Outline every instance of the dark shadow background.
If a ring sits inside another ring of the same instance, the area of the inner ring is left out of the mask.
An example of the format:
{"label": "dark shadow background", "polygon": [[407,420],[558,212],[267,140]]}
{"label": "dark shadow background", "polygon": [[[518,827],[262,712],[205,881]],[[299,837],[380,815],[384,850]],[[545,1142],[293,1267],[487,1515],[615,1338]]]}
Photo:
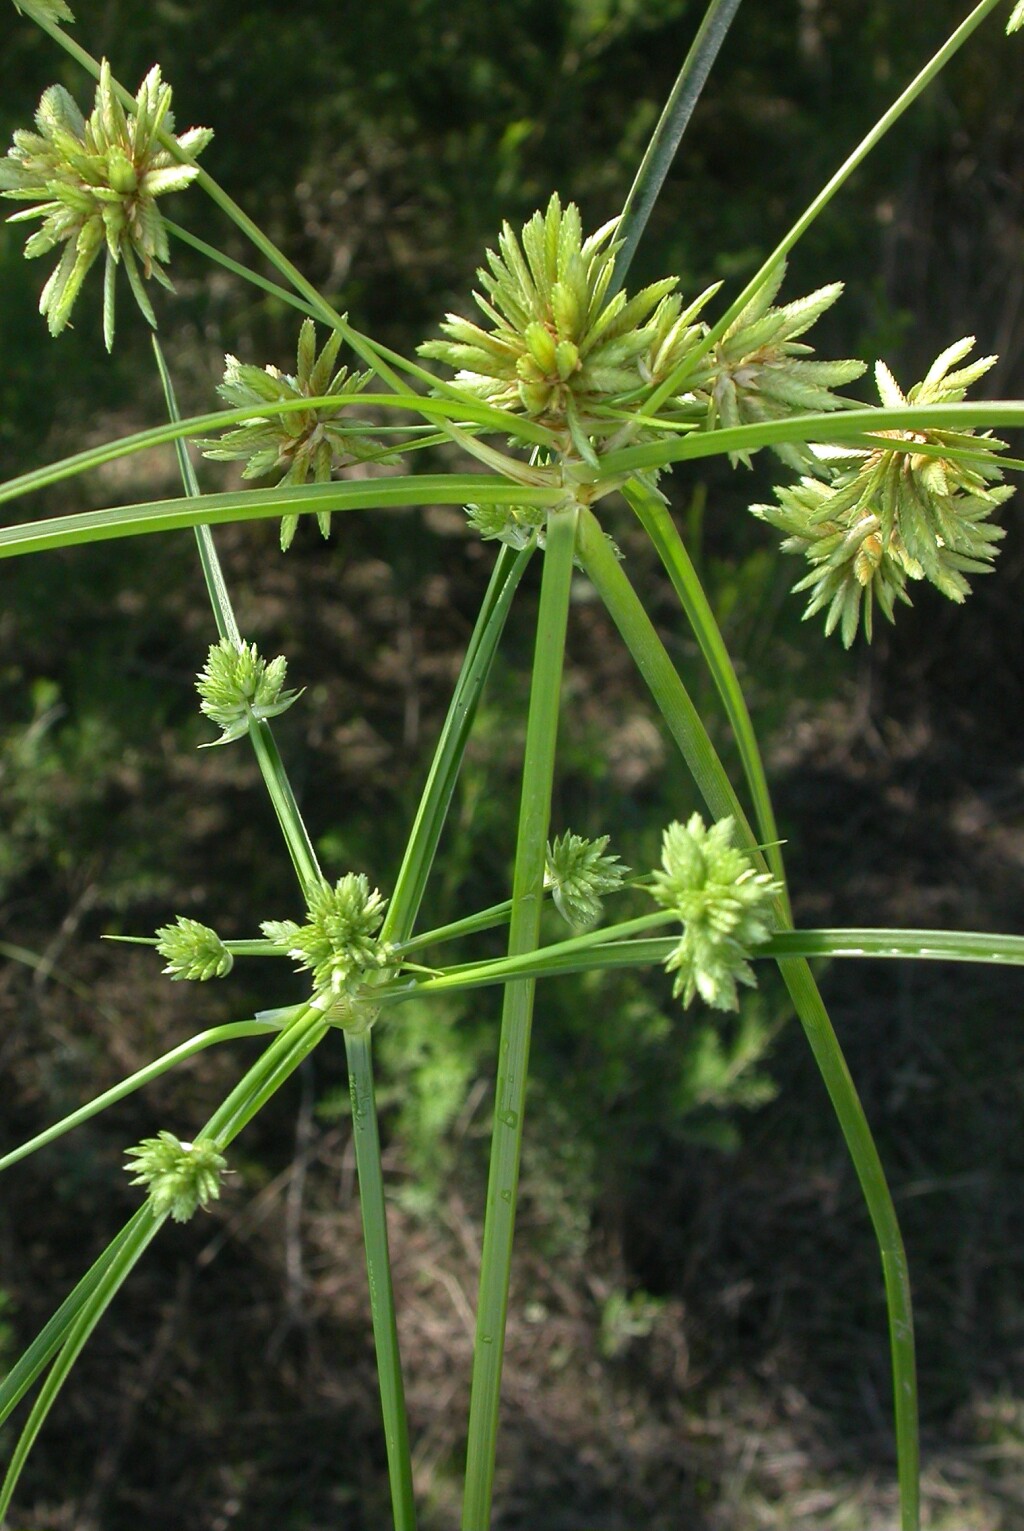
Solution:
{"label": "dark shadow background", "polygon": [[[802,1036],[770,974],[736,1026],[680,1013],[659,977],[553,985],[538,1019],[496,1516],[502,1531],[834,1530],[894,1525],[888,1363],[878,1260],[855,1180]],[[593,228],[616,212],[702,12],[691,0],[378,0],[377,5],[81,0],[76,36],[132,87],[156,58],[174,87],[177,124],[215,127],[204,164],[358,326],[407,353],[467,296],[485,245],[560,189]],[[241,965],[225,986],[169,986],[151,955],[99,940],[191,914],[234,936],[300,911],[255,770],[241,751],[205,752],[192,682],[213,634],[191,539],[181,534],[6,563],[0,638],[0,1146],[7,1148],[196,1030],[297,996],[290,974]],[[213,1214],[166,1234],[121,1294],[54,1412],[26,1475],[10,1531],[379,1529],[389,1523],[340,1047],[329,1043],[237,1145],[231,1185]],[[676,507],[746,685],[777,797],[799,922],[1019,929],[1024,855],[1022,511],[1010,501],[999,568],[959,610],[926,588],[893,628],[845,655],[787,592],[802,570],[746,512],[780,472],[760,459],[751,474],[703,465],[673,481]],[[821,979],[898,1200],[917,1294],[927,1499],[933,1528],[1024,1528],[1024,1264],[1021,983],[1012,970],[848,962]],[[266,523],[218,535],[243,626],[307,691],[279,735],[327,871],[364,870],[387,892],[492,559],[454,511],[350,516],[325,545],[306,527],[285,559]],[[1002,358],[982,390],[1006,398],[1024,391],[1024,41],[1002,37],[1000,11],[844,190],[793,255],[787,297],[842,276],[847,292],[813,335],[822,356],[883,356],[905,386],[962,333]],[[733,291],[966,10],[966,1],[764,0],[741,9],[636,261],[634,283],[677,271],[687,294],[721,277]],[[489,997],[396,1021],[378,1040],[404,1346],[425,1531],[455,1527],[497,1000]],[[120,1169],[125,1146],[164,1125],[188,1137],[252,1054],[214,1052],[4,1175],[0,1204],[0,1366],[14,1358],[137,1202]],[[0,471],[3,477],[159,420],[163,410],[144,327],[123,292],[114,358],[103,355],[97,283],[79,299],[74,330],[52,343],[35,310],[48,263],[24,263],[17,226],[0,235]],[[617,640],[583,588],[574,607],[556,819],[584,833],[610,832],[627,862],[653,865],[663,824],[696,806]],[[502,897],[508,879],[536,570],[512,621],[469,757],[429,912],[438,921]],[[158,313],[184,410],[210,409],[225,353],[288,367],[296,344],[292,313],[178,248]],[[28,123],[42,88],[59,78],[87,105],[92,89],[44,36],[10,10],[0,62],[0,138]],[[137,458],[8,508],[10,521],[176,493],[172,457]],[[619,508],[608,521],[697,700],[713,715],[716,703],[656,562]],[[241,260],[250,253],[201,194],[188,194],[170,215]]]}

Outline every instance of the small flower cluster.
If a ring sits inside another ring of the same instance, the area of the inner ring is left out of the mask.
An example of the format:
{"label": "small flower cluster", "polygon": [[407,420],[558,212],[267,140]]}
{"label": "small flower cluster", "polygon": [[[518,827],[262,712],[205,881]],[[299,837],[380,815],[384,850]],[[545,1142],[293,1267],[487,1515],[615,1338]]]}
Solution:
{"label": "small flower cluster", "polygon": [[732,844],[735,822],[728,816],[707,828],[699,814],[694,813],[685,826],[676,821],[666,829],[663,840],[662,869],[653,872],[651,893],[659,903],[675,912],[684,924],[683,936],[665,964],[668,971],[677,971],[673,992],[688,1007],[697,993],[712,1007],[722,1010],[738,1010],[737,981],[752,986],[756,983],[748,959],[751,949],[767,940],[773,928],[771,904],[782,887],[770,874],[757,871],[746,854]]}
{"label": "small flower cluster", "polygon": [[[803,412],[824,412],[842,407],[848,402],[831,391],[860,377],[866,369],[862,361],[851,359],[833,361],[807,360],[813,348],[797,340],[836,302],[843,290],[843,283],[836,282],[781,307],[772,306],[786,273],[786,262],[780,263],[700,365],[700,369],[685,385],[698,410],[701,429],[712,430],[781,419]],[[798,469],[805,465],[807,448],[782,443],[773,449],[786,463]],[[749,453],[741,452],[729,456],[734,466],[738,460],[750,467]]]}
{"label": "small flower cluster", "polygon": [[[277,474],[277,484],[327,483],[336,469],[356,462],[388,460],[391,455],[367,435],[364,425],[344,423],[344,411],[369,380],[369,373],[349,375],[346,367],[335,369],[342,338],[339,332],[331,333],[318,356],[314,322],[307,318],[300,329],[295,375],[288,375],[271,365],[262,368],[242,363],[227,355],[224,379],[217,391],[228,404],[242,409],[337,395],[339,403],[257,417],[241,427],[227,431],[219,438],[201,442],[206,457],[219,461],[245,460],[244,478],[249,480]],[[286,551],[294,538],[299,516],[287,515],[281,522],[281,548]],[[316,513],[323,538],[329,536],[330,511]]]}
{"label": "small flower cluster", "polygon": [[548,845],[546,857],[545,887],[552,892],[553,901],[563,919],[575,929],[586,930],[598,922],[603,911],[602,895],[619,890],[630,869],[621,864],[618,856],[604,854],[609,841],[607,834],[591,841],[567,831]]}
{"label": "small flower cluster", "polygon": [[168,235],[156,198],[185,188],[199,172],[193,161],[211,140],[212,130],[194,127],[174,140],[175,153],[160,143],[173,135],[172,94],[155,65],[141,84],[133,113],[127,114],[115,92],[108,63],[103,61],[92,114],[86,119],[63,86],[52,86],[43,94],[36,115],[36,132],[18,130],[5,160],[0,161],[0,191],[5,197],[36,204],[13,216],[11,222],[40,219],[43,225],[26,241],[25,257],[36,258],[63,244],[60,260],[43,289],[40,306],[53,336],[65,329],[87,273],[105,248],[104,335],[108,351],[113,346],[115,322],[114,301],[116,267],[122,263],[140,310],[154,328],[157,322],[142,278],[153,278],[169,289],[172,284],[163,267],[169,258]]}
{"label": "small flower cluster", "polygon": [[156,1137],[144,1139],[128,1152],[125,1168],[133,1177],[130,1184],[146,1186],[154,1216],[161,1217],[169,1213],[174,1221],[187,1222],[201,1206],[204,1210],[210,1202],[219,1198],[221,1178],[226,1169],[226,1161],[212,1140],[183,1142],[168,1131],[161,1131]]}
{"label": "small flower cluster", "polygon": [[499,240],[499,252],[486,251],[487,267],[477,273],[485,294],[474,293],[476,303],[493,327],[489,330],[451,313],[441,327],[448,338],[423,343],[419,353],[457,369],[457,381],[473,394],[498,407],[523,412],[561,433],[568,451],[594,461],[593,442],[619,430],[622,421],[614,411],[602,413],[603,406],[636,401],[677,368],[701,335],[694,316],[711,291],[686,309],[674,292],[678,279],[671,277],[649,285],[630,299],[623,290],[608,298],[620,243],[614,240],[615,220],[584,240],[578,208],[570,203],[564,210],[557,195],[524,226],[520,239],[506,222]]}
{"label": "small flower cluster", "polygon": [[168,963],[162,971],[174,980],[206,981],[226,976],[233,968],[234,958],[215,931],[195,920],[179,915],[175,924],[162,927],[156,931],[158,953]]}
{"label": "small flower cluster", "polygon": [[201,698],[201,711],[222,728],[222,737],[211,744],[218,745],[232,742],[246,734],[250,720],[259,721],[277,716],[287,710],[302,693],[283,690],[287,666],[285,658],[280,655],[268,663],[259,654],[255,644],[237,643],[226,637],[210,647],[205,667],[197,677],[197,689]]}
{"label": "small flower cluster", "polygon": [[326,880],[310,894],[307,923],[301,926],[291,920],[263,922],[261,928],[265,937],[293,958],[301,969],[313,972],[313,1007],[322,1010],[332,1023],[354,1031],[367,1029],[378,1015],[368,996],[375,985],[391,977],[395,968],[392,949],[377,936],[387,902],[377,889],[371,890],[365,874],[348,873],[332,887]]}
{"label": "small flower cluster", "polygon": [[[862,617],[870,641],[874,604],[892,622],[896,600],[910,604],[906,581],[926,579],[950,599],[961,603],[970,590],[966,574],[990,572],[1005,530],[990,522],[991,515],[1014,491],[999,482],[1003,476],[996,456],[1007,444],[988,435],[937,429],[920,431],[887,430],[874,433],[895,445],[860,448],[816,447],[812,471],[795,486],[775,488],[778,506],[754,505],[753,513],[787,534],[782,550],[803,555],[813,568],[794,588],[811,592],[806,617],[826,608],[826,634],[839,627],[845,646],[852,644]],[[924,378],[904,395],[884,362],[876,365],[876,383],[883,408],[957,402],[996,362],[990,355],[959,368],[975,345],[974,337],[966,337],[941,353]]]}
{"label": "small flower cluster", "polygon": [[483,540],[497,540],[518,550],[525,549],[535,538],[539,547],[544,547],[547,512],[543,507],[508,504],[468,505],[466,509],[468,522]]}

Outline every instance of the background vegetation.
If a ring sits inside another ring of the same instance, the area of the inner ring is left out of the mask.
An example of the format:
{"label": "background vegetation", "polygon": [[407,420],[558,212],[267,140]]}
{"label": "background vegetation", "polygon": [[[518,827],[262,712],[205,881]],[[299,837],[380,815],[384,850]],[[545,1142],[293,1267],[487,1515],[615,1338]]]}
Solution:
{"label": "background vegetation", "polygon": [[[557,1531],[879,1527],[891,1524],[888,1367],[878,1270],[858,1192],[804,1043],[770,983],[734,1027],[679,1015],[662,978],[621,978],[600,993],[566,980],[542,994],[497,1524]],[[174,87],[177,122],[215,127],[208,166],[360,327],[407,352],[466,296],[484,244],[560,189],[594,226],[615,213],[703,8],[690,0],[380,0],[377,5],[80,0],[81,35],[132,87],[156,58]],[[195,1029],[293,996],[278,966],[199,991],[162,980],[153,955],[100,944],[103,933],[150,930],[178,911],[245,935],[260,917],[295,915],[287,870],[252,768],[229,752],[205,754],[192,684],[211,634],[190,537],[55,554],[5,567],[0,641],[0,1145],[5,1148]],[[131,1282],[71,1385],[26,1479],[24,1528],[374,1528],[385,1523],[382,1462],[340,1049],[325,1049],[238,1147],[233,1188],[212,1215],[171,1233]],[[754,473],[678,475],[677,504],[745,677],[779,788],[798,921],[1019,927],[1024,846],[1024,637],[1022,513],[1011,501],[1000,569],[959,612],[928,589],[893,631],[844,656],[786,593],[799,568],[744,511],[769,481]],[[897,1195],[918,1295],[927,1495],[933,1527],[1024,1528],[1024,1247],[1020,985],[1014,974],[863,963],[830,972],[826,990]],[[351,517],[325,546],[305,527],[284,559],[268,524],[219,537],[246,630],[308,690],[280,733],[328,871],[365,870],[386,889],[490,559],[452,511]],[[847,296],[819,326],[822,354],[884,356],[904,384],[967,329],[1004,359],[986,383],[995,397],[1024,390],[1024,74],[995,22],[979,34],[797,251],[788,296],[842,276]],[[685,292],[745,275],[964,10],[961,1],[763,0],[741,11],[639,257],[635,281],[678,270]],[[380,1033],[403,1331],[427,1531],[453,1527],[489,1101],[478,1081],[495,1036],[496,999],[406,1012]],[[165,1124],[186,1133],[236,1065],[212,1056],[5,1175],[0,1203],[0,1362],[30,1336],[135,1200],[119,1168],[125,1145]],[[4,476],[162,416],[146,337],[125,306],[113,360],[102,354],[98,293],[80,303],[75,330],[51,343],[35,310],[41,278],[12,229],[0,237],[0,469]],[[690,809],[689,789],[601,615],[581,599],[571,621],[570,704],[556,815],[581,833],[612,831],[627,861],[652,864],[660,826]],[[527,616],[512,623],[436,883],[436,918],[503,896],[510,860]],[[184,409],[210,408],[224,353],[288,365],[296,321],[177,249],[178,300],[158,310]],[[56,78],[87,101],[85,79],[12,12],[0,66],[2,143]],[[171,457],[122,464],[12,511],[11,519],[175,491]],[[623,510],[614,529],[677,657],[690,647]],[[195,232],[248,258],[194,193],[172,211]]]}

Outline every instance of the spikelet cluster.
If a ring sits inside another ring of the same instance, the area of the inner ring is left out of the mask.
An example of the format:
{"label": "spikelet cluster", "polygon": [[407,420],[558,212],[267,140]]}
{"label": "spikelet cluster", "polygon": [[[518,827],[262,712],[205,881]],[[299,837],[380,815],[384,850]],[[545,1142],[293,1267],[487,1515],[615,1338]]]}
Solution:
{"label": "spikelet cluster", "polygon": [[153,278],[169,289],[172,285],[164,268],[169,258],[167,229],[156,199],[187,187],[199,172],[194,160],[212,138],[212,130],[194,127],[175,139],[177,154],[161,146],[160,137],[173,136],[172,93],[156,66],[147,74],[135,98],[135,112],[128,114],[116,96],[108,63],[103,61],[92,114],[86,119],[63,86],[53,85],[43,94],[36,115],[36,132],[16,130],[13,145],[0,165],[0,195],[33,204],[9,221],[41,220],[41,227],[26,241],[25,257],[36,258],[62,246],[59,262],[44,287],[39,305],[54,336],[66,327],[85,278],[101,252],[105,252],[104,335],[108,351],[113,345],[115,326],[115,275],[122,264],[136,301],[151,326],[157,322],[143,281]]}
{"label": "spikelet cluster", "polygon": [[333,1023],[353,1030],[365,1030],[376,1017],[377,1010],[368,999],[374,985],[393,974],[393,952],[377,935],[387,902],[377,889],[371,890],[365,874],[348,873],[332,887],[326,880],[309,896],[307,922],[301,926],[293,921],[266,921],[261,926],[264,936],[297,961],[299,969],[313,972],[314,994],[311,1003]]}
{"label": "spikelet cluster", "polygon": [[168,1131],[162,1131],[155,1137],[145,1139],[128,1151],[125,1168],[132,1176],[131,1184],[144,1186],[147,1190],[154,1216],[161,1217],[169,1213],[174,1221],[187,1222],[199,1207],[205,1208],[220,1196],[221,1179],[226,1169],[226,1162],[213,1141],[200,1139],[195,1142],[183,1142]]}
{"label": "spikelet cluster", "polygon": [[555,907],[566,922],[575,929],[585,930],[598,923],[603,911],[603,895],[619,890],[630,869],[621,864],[619,856],[605,854],[609,839],[607,834],[591,841],[567,831],[546,847],[545,887],[551,891]]}
{"label": "spikelet cluster", "polygon": [[[773,305],[786,273],[786,263],[781,261],[685,384],[697,409],[700,428],[711,430],[786,418],[797,414],[831,411],[848,403],[832,391],[857,379],[865,370],[864,362],[853,359],[831,361],[811,360],[813,348],[798,339],[837,301],[843,290],[843,283],[832,283],[804,297],[780,306]],[[773,448],[784,461],[797,468],[803,466],[808,449],[785,443]],[[729,460],[750,466],[749,453],[734,453]]]}
{"label": "spikelet cluster", "polygon": [[162,927],[157,930],[157,952],[167,961],[163,971],[174,980],[206,981],[226,976],[232,970],[234,958],[215,931],[195,920],[179,915],[175,924]]}
{"label": "spikelet cluster", "polygon": [[278,656],[268,663],[259,654],[255,643],[248,644],[225,637],[211,646],[204,669],[198,674],[196,685],[201,699],[200,710],[222,729],[222,736],[212,744],[226,744],[246,735],[250,720],[260,721],[282,714],[301,695],[301,691],[283,690],[287,667],[285,657]]}
{"label": "spikelet cluster", "polygon": [[615,220],[584,240],[579,210],[572,202],[564,210],[556,193],[543,213],[536,212],[517,236],[508,222],[478,275],[482,290],[473,295],[490,328],[450,313],[441,327],[448,339],[425,342],[419,353],[456,368],[458,384],[493,405],[533,417],[563,435],[565,449],[592,461],[595,443],[620,428],[619,417],[602,413],[602,407],[640,398],[680,364],[701,333],[695,315],[712,290],[686,309],[674,292],[679,279],[671,277],[652,284],[630,298],[623,290],[609,296],[619,244],[614,238]]}
{"label": "spikelet cluster", "polygon": [[[992,514],[1014,491],[1003,483],[997,455],[1007,444],[988,435],[946,430],[903,431],[896,429],[875,433],[893,446],[814,448],[813,470],[793,486],[775,488],[777,506],[755,505],[752,513],[786,533],[783,551],[804,555],[812,570],[793,588],[811,592],[805,616],[826,610],[826,634],[838,628],[848,648],[862,623],[870,640],[875,605],[892,622],[897,600],[910,605],[907,582],[927,580],[954,602],[962,602],[971,589],[966,575],[990,572],[1005,530],[991,522]],[[941,352],[923,380],[904,394],[883,362],[874,369],[880,400],[885,408],[957,402],[997,361],[990,355],[960,367],[976,343],[968,336]]]}
{"label": "spikelet cluster", "polygon": [[[386,460],[390,457],[358,421],[353,422],[344,415],[356,395],[365,388],[370,374],[349,374],[346,367],[335,367],[342,339],[340,332],[334,331],[317,354],[314,322],[307,318],[300,329],[295,374],[285,374],[273,365],[257,368],[227,355],[224,378],[217,391],[231,407],[257,407],[336,395],[339,402],[258,417],[216,438],[201,442],[206,457],[220,461],[244,460],[243,477],[248,480],[273,476],[277,484],[327,483],[336,469],[361,461]],[[281,546],[284,551],[291,545],[299,519],[295,514],[281,518]],[[323,537],[329,536],[330,511],[319,511],[316,517]]]}
{"label": "spikelet cluster", "polygon": [[733,845],[734,820],[727,816],[708,828],[696,812],[685,825],[675,821],[664,831],[662,867],[653,873],[650,892],[660,904],[676,913],[684,926],[681,940],[665,963],[667,970],[677,972],[673,993],[688,1007],[698,993],[713,1009],[738,1010],[737,982],[754,986],[754,974],[748,960],[751,950],[769,938],[773,927],[771,904],[782,887],[770,874],[757,871],[746,853]]}

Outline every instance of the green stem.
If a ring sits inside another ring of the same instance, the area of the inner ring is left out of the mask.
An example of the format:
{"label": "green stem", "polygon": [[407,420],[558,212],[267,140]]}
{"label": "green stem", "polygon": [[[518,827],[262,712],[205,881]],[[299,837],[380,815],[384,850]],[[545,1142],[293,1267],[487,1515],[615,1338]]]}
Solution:
{"label": "green stem", "polygon": [[[473,1364],[462,1531],[486,1531],[490,1524],[504,1346],[526,1090],[534,984],[529,979],[506,986],[502,1017]],[[578,512],[573,508],[553,511],[549,516],[527,727],[508,949],[512,957],[537,948],[553,779],[563,661]]]}
{"label": "green stem", "polygon": [[36,1338],[15,1362],[0,1382],[0,1424],[4,1423],[62,1345],[72,1324],[94,1291],[101,1278],[132,1238],[138,1226],[151,1220],[149,1205],[143,1204],[110,1243],[47,1322]]}
{"label": "green stem", "polygon": [[381,933],[383,940],[406,943],[414,926],[458,776],[468,737],[513,599],[533,549],[517,550],[502,546],[468,647],[429,771]]}
{"label": "green stem", "polygon": [[710,431],[696,430],[679,439],[623,448],[602,456],[600,476],[583,468],[575,470],[578,478],[593,483],[601,495],[617,488],[633,474],[681,462],[728,454],[754,452],[764,447],[791,442],[840,443],[869,450],[916,452],[918,445],[908,438],[905,447],[892,438],[875,434],[884,431],[917,432],[946,429],[964,431],[979,427],[1024,426],[1024,402],[1017,400],[986,400],[948,404],[910,405],[893,408],[865,406],[837,412],[807,414]]}
{"label": "green stem", "polygon": [[756,841],[743,809],[723,769],[702,720],[611,545],[591,512],[583,511],[580,518],[578,554],[583,567],[600,595],[652,694],[714,818],[734,817],[741,838],[754,845]]}
{"label": "green stem", "polygon": [[[397,1324],[389,1256],[385,1200],[369,1038],[344,1033],[350,1088],[360,1102],[362,1131],[354,1130],[355,1155],[360,1187],[360,1203],[395,1531],[415,1531],[415,1515],[407,1419],[398,1348]],[[268,1050],[242,1090],[234,1092],[206,1129],[224,1147],[242,1130],[330,1030],[318,1012],[309,1009]],[[249,717],[249,737],[306,901],[324,879],[268,721]],[[220,634],[240,643],[239,631],[208,526],[196,527],[207,586]],[[190,498],[199,498],[200,490],[182,441],[177,444],[184,485]],[[153,339],[172,417],[178,415],[172,383],[158,343]]]}
{"label": "green stem", "polygon": [[685,376],[724,336],[733,322],[780,261],[787,255],[850,176],[946,65],[979,25],[1002,0],[981,0],[859,143],[776,246],[753,277],[683,365],[662,384],[646,403],[646,410],[653,414],[678,391]]}
{"label": "green stem", "polygon": [[[670,911],[653,911],[647,915],[552,944],[513,958],[489,959],[454,965],[439,974],[381,989],[377,997],[381,1003],[400,1003],[423,994],[465,990],[504,983],[523,977],[546,978],[599,969],[654,965],[665,962],[679,943],[676,937],[635,939],[640,933],[672,922],[675,917]],[[753,958],[864,958],[967,962],[991,965],[1024,966],[1024,938],[985,933],[851,928],[780,930],[749,954]]]}
{"label": "green stem", "polygon": [[[601,954],[608,943],[617,943],[623,947],[638,947],[639,943],[627,939],[646,931],[676,922],[679,918],[673,911],[653,909],[645,915],[542,947],[530,947],[502,958],[487,959],[454,965],[437,975],[379,990],[380,1002],[400,1002],[415,995],[465,989],[529,978],[554,976],[604,966]],[[678,943],[677,938],[657,944],[656,956],[648,960],[662,960]]]}
{"label": "green stem", "polygon": [[312,891],[322,883],[323,879],[310,838],[296,801],[268,720],[249,719],[249,738],[304,895],[308,898]]}
{"label": "green stem", "polygon": [[982,932],[966,932],[925,929],[852,928],[784,931],[774,935],[765,950],[774,954],[804,957],[901,959],[950,961],[1005,965],[1024,965],[1024,937]]}
{"label": "green stem", "polygon": [[734,734],[754,808],[756,824],[770,870],[781,883],[787,923],[792,923],[784,866],[779,843],[779,835],[758,743],[743,693],[707,597],[663,498],[635,479],[624,487],[624,496],[649,535],[672,582],[713,677]]}
{"label": "green stem", "polygon": [[[240,646],[241,638],[224,576],[209,527],[204,525],[194,529],[202,568],[219,635]],[[181,419],[172,379],[158,337],[154,334],[151,338],[169,415],[173,423],[178,424]],[[188,496],[194,499],[200,498],[201,491],[183,438],[178,437],[174,444],[181,477]]]}
{"label": "green stem", "polygon": [[147,1206],[142,1209],[144,1216],[131,1221],[106,1259],[93,1268],[93,1281],[71,1320],[65,1326],[59,1352],[42,1386],[13,1452],[0,1492],[0,1524],[2,1524],[28,1456],[66,1378],[107,1308],[145,1250],[159,1231],[166,1217],[155,1218]]}
{"label": "green stem", "polygon": [[[174,442],[184,437],[199,437],[258,419],[281,417],[315,408],[338,408],[337,394],[312,397],[276,400],[236,409],[224,409],[174,421],[101,444],[0,483],[0,504],[133,454]],[[415,394],[381,394],[362,391],[351,398],[361,406],[424,415],[426,426],[369,426],[374,437],[395,433],[419,432],[430,429],[430,421],[456,422],[465,430],[468,425],[515,433],[525,445],[544,445],[536,439],[530,422],[507,416],[495,418],[498,412],[473,400],[432,398],[425,399]],[[423,437],[388,449],[405,451],[425,445]],[[444,438],[439,433],[426,441],[431,445]]]}
{"label": "green stem", "polygon": [[[822,1075],[861,1184],[882,1256],[893,1363],[902,1531],[917,1531],[919,1516],[917,1395],[910,1302],[902,1240],[891,1197],[863,1109],[808,966],[797,960],[781,960],[779,965]],[[729,812],[736,818],[740,840],[754,853],[754,836],[740,810],[726,773],[661,643],[592,515],[581,517],[580,557],[620,630],[716,819]]]}
{"label": "green stem", "polygon": [[5,1170],[151,1082],[167,1071],[213,1045],[257,1035],[265,1035],[278,1029],[272,1022],[252,1020],[224,1025],[199,1033],[126,1078],[0,1159],[0,1171]]}
{"label": "green stem", "polygon": [[626,199],[616,233],[623,242],[615,261],[614,275],[607,294],[609,299],[622,286],[640,240],[716,57],[739,7],[740,0],[711,0],[707,11],[663,111]]}
{"label": "green stem", "polygon": [[200,1130],[197,1136],[215,1140],[220,1148],[227,1147],[290,1075],[327,1030],[320,1012],[305,1004],[298,1009],[293,1018],[279,1027],[279,1034],[224,1099]]}
{"label": "green stem", "polygon": [[188,497],[126,507],[112,507],[0,529],[0,559],[57,548],[193,527],[199,524],[213,525],[279,517],[285,515],[417,506],[428,504],[492,504],[509,502],[546,507],[565,501],[564,489],[529,487],[493,475],[476,473],[459,475],[421,475],[330,483],[203,495],[200,504]]}
{"label": "green stem", "polygon": [[799,1016],[853,1162],[877,1240],[883,1269],[891,1352],[900,1504],[901,1531],[918,1531],[920,1524],[920,1478],[918,1405],[913,1314],[907,1259],[897,1215],[871,1130],[823,1002],[807,962],[797,959],[778,959],[778,965]]}
{"label": "green stem", "polygon": [[385,1429],[387,1456],[395,1531],[414,1531],[416,1523],[409,1438],[390,1266],[382,1160],[374,1088],[370,1035],[345,1033],[356,1159],[358,1168],[361,1202],[375,1214],[364,1217],[363,1226],[379,1386]]}
{"label": "green stem", "polygon": [[399,944],[397,949],[400,956],[404,956],[413,951],[425,949],[508,923],[512,908],[511,898],[474,914],[424,932]]}

